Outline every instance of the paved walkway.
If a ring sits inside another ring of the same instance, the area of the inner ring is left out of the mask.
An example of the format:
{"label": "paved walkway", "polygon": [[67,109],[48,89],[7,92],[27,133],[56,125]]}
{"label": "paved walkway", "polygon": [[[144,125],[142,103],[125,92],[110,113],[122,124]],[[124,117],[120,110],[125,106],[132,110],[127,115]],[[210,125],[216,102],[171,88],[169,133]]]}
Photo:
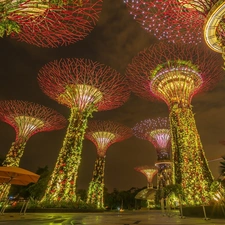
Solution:
{"label": "paved walkway", "polygon": [[173,213],[171,217],[165,216],[164,217],[160,211],[136,211],[126,212],[127,211],[119,213],[117,212],[91,213],[35,213],[28,213],[25,215],[21,215],[17,213],[6,213],[0,216],[0,225],[49,225],[130,225],[134,224],[143,225],[174,225],[178,224],[183,225],[217,225],[215,224],[225,225],[225,219],[214,219],[206,220],[203,218],[180,218],[177,212]]}

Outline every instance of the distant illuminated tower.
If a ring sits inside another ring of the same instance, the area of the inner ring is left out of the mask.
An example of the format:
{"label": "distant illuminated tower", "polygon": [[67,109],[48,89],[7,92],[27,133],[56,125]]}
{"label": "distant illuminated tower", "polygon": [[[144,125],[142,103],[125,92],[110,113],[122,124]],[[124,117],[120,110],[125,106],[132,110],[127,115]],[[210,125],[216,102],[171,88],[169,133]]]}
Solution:
{"label": "distant illuminated tower", "polygon": [[85,134],[85,137],[94,143],[97,149],[98,156],[95,162],[95,165],[93,173],[92,181],[90,182],[88,190],[87,203],[95,204],[97,208],[104,208],[104,201],[103,197],[104,193],[104,176],[106,152],[111,145],[117,142],[122,141],[132,136],[132,132],[131,129],[119,123],[111,121],[91,121],[88,123],[88,127]]}
{"label": "distant illuminated tower", "polygon": [[153,188],[153,179],[155,175],[156,175],[158,171],[157,168],[151,166],[147,166],[148,165],[144,166],[136,167],[134,169],[139,172],[143,174],[144,174],[147,179],[147,188]]}
{"label": "distant illuminated tower", "polygon": [[58,157],[54,170],[51,177],[44,197],[42,200],[53,201],[76,201],[76,183],[78,174],[78,170],[81,160],[81,155],[84,136],[87,126],[88,118],[91,117],[94,111],[100,111],[114,109],[124,104],[128,99],[130,94],[125,77],[109,67],[93,61],[84,59],[68,59],[70,58],[53,61],[47,64],[40,70],[38,78],[40,86],[44,93],[59,103],[64,105],[71,109],[71,113],[69,123],[63,145]]}
{"label": "distant illuminated tower", "polygon": [[[14,128],[16,133],[16,137],[15,142],[13,142],[11,147],[3,162],[3,166],[11,166],[18,167],[21,159],[23,155],[26,144],[29,138],[33,135],[40,132],[47,131],[57,130],[61,129],[65,127],[67,122],[65,118],[54,110],[31,102],[22,101],[14,100],[2,100],[0,103],[0,120],[10,125]],[[4,191],[6,197],[9,191]]]}
{"label": "distant illuminated tower", "polygon": [[184,196],[187,204],[194,205],[209,201],[209,188],[213,180],[213,177],[209,168],[195,122],[194,115],[192,111],[191,101],[194,95],[212,88],[222,76],[222,70],[219,63],[219,54],[214,54],[211,50],[199,47],[195,47],[187,45],[169,45],[160,43],[142,51],[137,56],[133,58],[132,63],[128,65],[126,74],[129,79],[130,85],[134,93],[149,100],[157,99],[162,100],[167,104],[170,112],[169,116],[171,133],[172,155],[174,162],[174,166],[173,183],[182,185],[184,192]]}
{"label": "distant illuminated tower", "polygon": [[159,190],[160,189],[168,185],[172,184],[172,171],[171,164],[172,164],[170,156],[171,146],[170,140],[171,136],[170,135],[169,122],[168,118],[158,118],[154,119],[150,119],[144,120],[137,124],[133,127],[133,132],[136,137],[147,140],[153,144],[156,150],[157,154],[157,161],[155,165],[158,169],[158,178],[157,181]]}
{"label": "distant illuminated tower", "polygon": [[155,194],[155,189],[153,189],[153,180],[154,176],[158,173],[158,169],[154,167],[145,165],[147,166],[145,166],[135,167],[134,169],[139,172],[143,174],[144,174],[147,179],[147,188],[139,192],[135,197],[136,199],[138,195],[139,197],[137,198],[145,199],[147,202],[147,208],[152,208],[154,205],[155,200],[151,198],[149,200],[149,195]]}
{"label": "distant illuminated tower", "polygon": [[225,61],[225,0],[163,0],[157,1],[141,0],[143,1],[135,0],[124,0],[135,19],[148,31],[153,32],[160,39],[166,39],[169,41],[177,42],[181,40],[186,43],[199,43],[204,35],[205,43],[213,50],[222,53]]}
{"label": "distant illuminated tower", "polygon": [[56,47],[76,42],[85,38],[90,33],[98,19],[102,6],[102,0],[48,0],[44,1],[40,0],[13,0],[9,1],[5,0],[1,0],[0,15],[0,36],[9,35],[21,41],[24,41],[28,43],[43,47]]}

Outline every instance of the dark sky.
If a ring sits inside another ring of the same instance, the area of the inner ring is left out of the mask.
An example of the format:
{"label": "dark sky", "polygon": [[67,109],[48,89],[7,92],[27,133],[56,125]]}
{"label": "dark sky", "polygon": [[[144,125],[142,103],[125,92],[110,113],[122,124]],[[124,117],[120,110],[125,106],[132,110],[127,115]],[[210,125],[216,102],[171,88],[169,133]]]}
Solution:
{"label": "dark sky", "polygon": [[[143,30],[132,18],[123,3],[123,0],[104,0],[103,9],[97,25],[90,34],[83,40],[65,47],[60,47],[55,49],[41,48],[7,38],[0,39],[1,59],[0,63],[1,65],[0,100],[9,100],[13,99],[30,101],[47,106],[56,110],[67,118],[69,117],[69,109],[50,99],[39,88],[37,81],[37,75],[40,68],[45,64],[55,59],[71,57],[86,58],[94,60],[110,66],[123,74],[125,73],[126,66],[137,53],[145,48],[158,41]],[[110,191],[114,188],[121,190],[127,190],[132,187],[142,187],[146,185],[147,180],[142,174],[134,170],[134,167],[145,165],[154,165],[156,158],[156,153],[152,144],[146,141],[133,137],[125,141],[113,144],[107,151],[105,174],[105,185]],[[197,125],[206,154],[208,159],[217,158],[225,154],[225,147],[218,142],[225,138],[225,84],[224,79],[215,89],[203,95],[194,97],[193,102],[193,108]],[[46,132],[39,133],[30,138],[21,161],[20,166],[35,172],[38,167],[42,167],[47,165],[53,170],[60,148],[61,148],[66,129],[58,131]],[[168,109],[165,103],[159,102],[148,102],[131,94],[129,101],[119,108],[114,110],[94,113],[93,119],[110,120],[116,121],[131,127],[142,120],[159,116],[168,116]],[[92,176],[92,173],[96,156],[95,146],[90,141],[86,140],[84,144],[81,167],[79,171],[78,188],[87,188]],[[10,125],[0,122],[0,132],[1,154],[5,156],[15,138],[15,131]],[[210,167],[215,177],[218,178],[219,165],[219,161],[210,162]]]}

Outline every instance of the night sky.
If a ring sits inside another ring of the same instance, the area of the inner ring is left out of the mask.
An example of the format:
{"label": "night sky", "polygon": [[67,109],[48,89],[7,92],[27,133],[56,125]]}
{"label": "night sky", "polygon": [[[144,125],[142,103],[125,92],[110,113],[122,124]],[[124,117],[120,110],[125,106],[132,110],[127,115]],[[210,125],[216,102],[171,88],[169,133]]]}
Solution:
{"label": "night sky", "polygon": [[[0,39],[1,58],[0,64],[1,64],[0,100],[21,100],[34,102],[54,109],[63,115],[68,119],[70,111],[66,106],[60,105],[55,101],[52,100],[40,90],[37,80],[38,70],[47,63],[56,59],[71,57],[91,59],[112,67],[122,74],[125,74],[126,66],[137,53],[152,44],[158,42],[158,40],[144,31],[131,17],[122,0],[104,0],[103,9],[96,27],[93,30],[85,39],[69,46],[56,48],[54,49],[37,47],[8,38],[4,38]],[[105,182],[105,186],[111,191],[115,188],[122,190],[127,190],[133,187],[142,187],[146,186],[147,181],[144,175],[134,170],[134,167],[145,165],[154,165],[156,158],[156,153],[152,144],[147,141],[133,137],[122,142],[113,144],[108,150],[106,155]],[[225,139],[225,80],[223,79],[211,92],[194,97],[192,102],[195,115],[196,122],[205,152],[208,159],[218,158],[225,154],[225,146],[220,144],[219,141]],[[23,156],[20,165],[21,167],[35,172],[38,167],[43,167],[47,165],[53,170],[67,128],[58,131],[44,132],[36,134],[29,139]],[[133,127],[137,123],[144,119],[168,116],[168,109],[165,103],[161,102],[150,102],[142,99],[132,94],[129,100],[122,107],[110,111],[98,112],[94,113],[93,119],[108,120],[116,121],[128,126]],[[86,189],[92,177],[92,173],[94,166],[94,162],[97,156],[95,147],[92,142],[85,140],[83,149],[82,162],[79,171],[77,187]],[[0,144],[1,142],[0,154],[5,156],[15,138],[15,130],[9,125],[0,121]],[[219,172],[219,161],[214,161],[209,164],[215,177],[218,178]]]}

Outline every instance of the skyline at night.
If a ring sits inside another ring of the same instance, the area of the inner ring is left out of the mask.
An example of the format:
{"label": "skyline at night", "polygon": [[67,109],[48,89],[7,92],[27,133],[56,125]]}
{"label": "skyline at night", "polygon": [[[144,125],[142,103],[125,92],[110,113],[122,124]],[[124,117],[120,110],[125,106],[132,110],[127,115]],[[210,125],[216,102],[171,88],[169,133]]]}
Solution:
{"label": "skyline at night", "polygon": [[[1,53],[1,69],[0,100],[18,100],[27,101],[43,105],[53,109],[60,113],[67,119],[69,118],[70,110],[64,106],[51,99],[41,91],[37,79],[39,70],[46,64],[54,60],[58,60],[62,58],[83,58],[93,60],[109,66],[119,72],[124,76],[127,66],[136,55],[141,51],[155,43],[160,43],[155,37],[144,30],[132,17],[122,0],[103,0],[103,8],[96,26],[88,36],[82,40],[70,45],[56,48],[41,48],[6,37],[0,39]],[[157,160],[157,155],[154,146],[146,140],[132,136],[131,138],[114,144],[107,150],[105,174],[105,186],[110,192],[115,188],[122,190],[127,190],[133,187],[141,188],[146,186],[146,179],[141,173],[137,173],[133,168],[145,165],[153,166]],[[218,142],[225,139],[225,78],[212,90],[195,97],[192,102],[197,128],[208,160],[215,159],[225,155],[225,146]],[[37,168],[47,166],[53,171],[66,132],[66,128],[55,131],[39,133],[30,138],[26,146],[23,157],[21,160],[20,167],[36,172]],[[125,104],[118,108],[107,111],[93,113],[93,120],[111,120],[132,128],[141,120],[150,119],[154,119],[158,117],[168,117],[168,108],[165,103],[156,101],[152,102],[131,94],[130,98]],[[84,140],[82,155],[82,159],[77,182],[77,188],[87,189],[92,177],[94,167],[94,163],[97,155],[95,146],[90,140]],[[13,128],[4,122],[0,122],[0,136],[1,148],[0,155],[5,156],[10,148],[12,142],[15,138],[15,132]],[[219,161],[213,161],[208,163],[216,180],[219,175]],[[207,47],[203,40],[201,45]]]}

